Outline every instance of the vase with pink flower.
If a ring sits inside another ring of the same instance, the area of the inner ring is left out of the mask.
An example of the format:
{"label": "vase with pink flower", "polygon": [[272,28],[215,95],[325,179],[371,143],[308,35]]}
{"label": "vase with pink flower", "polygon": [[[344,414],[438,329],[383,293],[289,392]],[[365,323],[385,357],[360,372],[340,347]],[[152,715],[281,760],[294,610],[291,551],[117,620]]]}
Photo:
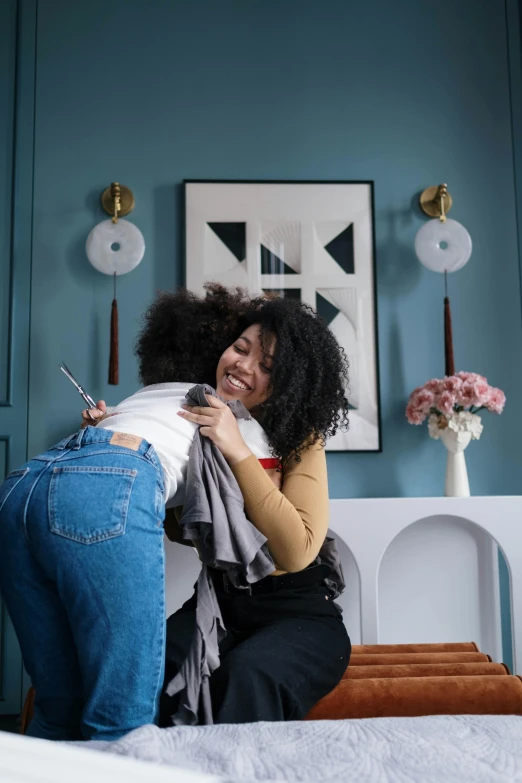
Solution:
{"label": "vase with pink flower", "polygon": [[406,410],[406,416],[409,423],[419,425],[428,419],[428,432],[432,438],[441,440],[448,452],[446,469],[445,496],[462,497],[469,496],[470,492],[464,453],[471,440],[479,440],[483,427],[480,412],[486,410],[498,414],[502,413],[505,403],[505,395],[500,389],[490,386],[483,376],[469,372],[459,372],[440,379],[433,379],[413,391],[409,398]]}

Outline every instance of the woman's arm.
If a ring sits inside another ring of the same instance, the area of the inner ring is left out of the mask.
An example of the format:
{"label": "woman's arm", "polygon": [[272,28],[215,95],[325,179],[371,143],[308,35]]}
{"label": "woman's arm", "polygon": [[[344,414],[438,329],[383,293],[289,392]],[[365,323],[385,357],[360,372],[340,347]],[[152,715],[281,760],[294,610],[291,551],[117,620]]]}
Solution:
{"label": "woman's arm", "polygon": [[247,514],[252,523],[266,536],[269,549],[280,570],[297,572],[309,565],[316,557],[324,541],[328,525],[328,489],[324,448],[318,444],[310,447],[301,453],[301,462],[293,464],[285,469],[281,491],[277,489],[243,439],[231,410],[221,400],[208,396],[209,407],[188,406],[178,414],[198,425],[203,436],[211,439],[227,460],[235,476],[243,495]]}
{"label": "woman's arm", "polygon": [[243,494],[247,514],[252,523],[266,536],[271,554],[280,569],[291,572],[302,570],[315,559],[324,541],[328,527],[329,512],[326,461],[324,449],[319,443],[301,452],[301,462],[293,464],[284,471],[281,492],[276,488],[254,455],[230,466]]}

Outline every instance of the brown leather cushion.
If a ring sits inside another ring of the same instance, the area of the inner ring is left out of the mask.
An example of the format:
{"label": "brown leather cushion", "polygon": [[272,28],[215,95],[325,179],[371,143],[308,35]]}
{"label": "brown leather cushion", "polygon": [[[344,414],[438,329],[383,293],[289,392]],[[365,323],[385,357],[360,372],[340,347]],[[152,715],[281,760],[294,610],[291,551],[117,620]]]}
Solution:
{"label": "brown leather cushion", "polygon": [[463,642],[459,643],[433,643],[389,644],[352,645],[352,655],[359,654],[370,654],[375,653],[379,654],[388,653],[420,653],[455,652],[479,652],[479,648],[475,642]]}
{"label": "brown leather cushion", "polygon": [[477,662],[473,663],[444,663],[426,664],[420,663],[387,665],[348,666],[342,679],[396,678],[403,677],[449,676],[503,675],[510,674],[508,667],[504,664],[485,662]]}
{"label": "brown leather cushion", "polygon": [[421,653],[406,652],[402,653],[364,654],[352,654],[349,666],[395,664],[428,663],[457,663],[486,662],[491,661],[490,656],[480,652],[443,652]]}
{"label": "brown leather cushion", "polygon": [[448,714],[509,714],[522,715],[522,682],[520,677],[508,675],[476,676],[345,679],[316,705],[307,716],[307,720],[390,717],[403,717]]}

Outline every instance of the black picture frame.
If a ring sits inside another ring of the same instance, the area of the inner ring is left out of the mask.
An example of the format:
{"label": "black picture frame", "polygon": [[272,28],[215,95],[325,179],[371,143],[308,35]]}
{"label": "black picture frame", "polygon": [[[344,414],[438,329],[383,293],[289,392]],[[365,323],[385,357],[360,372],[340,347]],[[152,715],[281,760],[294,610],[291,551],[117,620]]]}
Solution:
{"label": "black picture frame", "polygon": [[348,398],[351,402],[350,429],[345,435],[338,434],[325,445],[327,452],[382,453],[375,226],[374,184],[372,180],[218,180],[188,179],[183,181],[184,201],[186,286],[202,293],[204,283],[211,280],[228,285],[241,285],[254,294],[275,290],[285,296],[295,296],[312,305],[329,324],[347,353],[351,364]]}

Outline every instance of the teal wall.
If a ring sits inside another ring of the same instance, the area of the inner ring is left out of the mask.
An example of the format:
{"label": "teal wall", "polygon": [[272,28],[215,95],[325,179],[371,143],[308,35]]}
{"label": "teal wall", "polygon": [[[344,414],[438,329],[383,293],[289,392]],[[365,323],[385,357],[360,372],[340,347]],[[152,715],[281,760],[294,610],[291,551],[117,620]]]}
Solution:
{"label": "teal wall", "polygon": [[[473,494],[504,494],[520,492],[522,419],[515,411],[522,380],[522,338],[506,10],[504,0],[411,0],[352,2],[342,0],[100,0],[41,0],[38,5],[37,42],[29,452],[36,452],[76,425],[81,403],[57,369],[63,358],[93,394],[113,402],[137,388],[137,374],[132,349],[140,314],[158,289],[183,283],[181,181],[185,178],[299,179],[374,179],[375,185],[383,454],[329,455],[331,497],[441,494],[446,453],[440,444],[429,440],[425,429],[408,426],[402,413],[410,389],[443,371],[442,312],[443,279],[420,266],[413,253],[414,236],[423,221],[415,196],[424,187],[447,180],[455,204],[451,215],[469,229],[475,246],[470,264],[450,280],[458,367],[481,372],[507,392],[508,406],[504,417],[486,417],[483,438],[466,453]],[[114,179],[133,188],[137,205],[131,217],[146,237],[146,257],[138,269],[119,281],[121,382],[117,389],[106,384],[111,280],[95,272],[86,261],[83,242],[92,226],[103,217],[98,207],[99,194]]]}

